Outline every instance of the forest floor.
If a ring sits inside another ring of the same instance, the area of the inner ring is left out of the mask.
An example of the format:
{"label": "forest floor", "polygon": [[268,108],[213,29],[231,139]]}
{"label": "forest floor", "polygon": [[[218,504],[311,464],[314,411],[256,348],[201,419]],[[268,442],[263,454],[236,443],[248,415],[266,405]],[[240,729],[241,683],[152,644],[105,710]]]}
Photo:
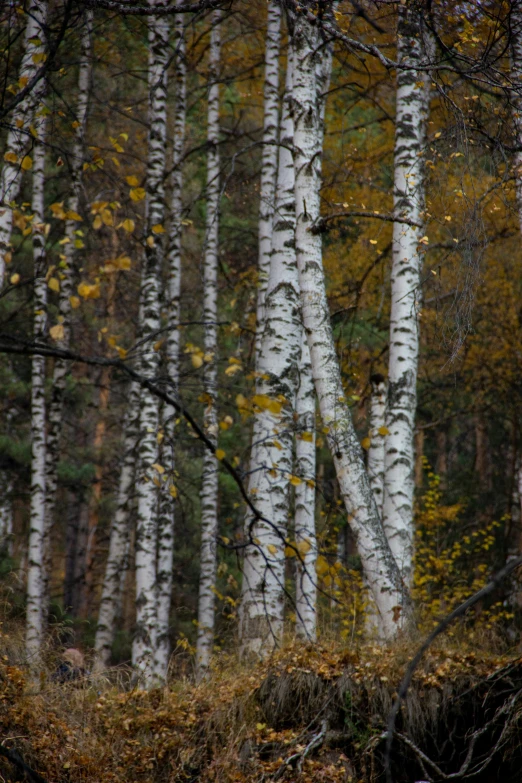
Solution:
{"label": "forest floor", "polygon": [[[52,681],[53,661],[35,677],[15,661],[11,641],[4,633],[0,670],[0,774],[5,781],[19,780],[120,783],[192,781],[235,783],[384,781],[383,761],[386,721],[399,684],[416,645],[400,643],[386,649],[373,645],[353,647],[331,643],[308,646],[294,642],[265,662],[247,667],[231,657],[219,656],[209,677],[198,685],[189,676],[173,678],[168,687],[148,692],[132,687],[128,672],[120,668],[76,683],[60,684]],[[438,780],[519,781],[522,756],[522,658],[491,653],[444,642],[431,647],[417,671],[398,719],[392,754],[392,772],[395,783]]]}

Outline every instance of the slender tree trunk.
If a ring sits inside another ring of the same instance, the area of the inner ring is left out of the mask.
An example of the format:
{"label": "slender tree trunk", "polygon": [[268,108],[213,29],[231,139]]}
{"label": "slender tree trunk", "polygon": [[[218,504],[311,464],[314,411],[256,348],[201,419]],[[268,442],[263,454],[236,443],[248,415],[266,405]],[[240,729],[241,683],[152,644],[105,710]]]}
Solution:
{"label": "slender tree trunk", "polygon": [[13,477],[6,471],[0,471],[0,478],[0,553],[12,556],[13,552],[13,509],[12,496],[14,485]]}
{"label": "slender tree trunk", "polygon": [[[175,61],[174,75],[175,97],[171,210],[167,259],[167,315],[168,327],[165,352],[168,381],[171,392],[178,394],[180,335],[179,327],[180,315],[180,302],[183,205],[182,201],[183,179],[183,166],[186,108],[186,71],[184,25],[183,15],[179,14],[175,17],[174,43],[175,49]],[[169,635],[174,544],[175,499],[177,495],[175,476],[175,431],[176,411],[168,405],[162,408],[162,449],[161,464],[166,467],[167,477],[161,488],[159,503],[157,581],[158,586],[157,605],[157,635],[154,664],[156,675],[161,681],[166,679],[170,652]]]}
{"label": "slender tree trunk", "polygon": [[[210,51],[207,141],[208,145],[206,198],[207,202],[204,271],[204,297],[203,316],[205,324],[205,336],[204,343],[206,360],[204,368],[204,389],[206,400],[204,419],[205,432],[212,442],[217,445],[218,427],[217,400],[217,292],[219,208],[219,97],[220,31],[221,11],[213,11]],[[216,542],[218,519],[218,462],[210,450],[205,450],[203,458],[203,468],[201,498],[201,541],[197,648],[196,659],[197,672],[200,677],[209,666],[213,642],[215,616]]]}
{"label": "slender tree trunk", "polygon": [[265,656],[281,643],[283,630],[284,598],[285,546],[289,508],[289,480],[292,475],[295,398],[297,391],[302,348],[299,288],[295,252],[295,209],[293,156],[291,150],[293,131],[291,107],[293,62],[293,54],[290,46],[287,64],[286,86],[281,125],[278,167],[277,192],[273,227],[270,271],[265,301],[265,322],[257,369],[259,373],[254,400],[257,404],[251,452],[251,475],[249,489],[254,502],[264,519],[253,521],[247,517],[247,534],[249,541],[244,558],[240,627],[242,652]]}
{"label": "slender tree trunk", "polygon": [[316,640],[317,608],[317,579],[316,575],[317,547],[315,524],[315,484],[316,462],[315,423],[315,394],[309,349],[305,334],[303,329],[301,338],[302,342],[296,410],[298,431],[296,441],[296,473],[300,481],[295,490],[295,527],[296,547],[298,551],[296,585],[296,631],[298,635],[311,641]]}
{"label": "slender tree trunk", "polygon": [[382,519],[384,488],[384,466],[386,431],[385,423],[387,391],[385,378],[379,374],[374,374],[371,378],[372,393],[370,404],[370,429],[369,433],[370,443],[368,451],[368,475],[380,518]]}
{"label": "slender tree trunk", "polygon": [[[169,29],[165,18],[150,16],[149,21],[149,143],[146,186],[147,202],[146,241],[145,263],[142,275],[140,336],[144,342],[140,370],[146,377],[155,377],[158,369],[158,351],[153,350],[160,323],[160,283],[163,252],[161,238],[165,212],[164,176],[166,163],[167,113],[166,97]],[[154,670],[154,655],[157,631],[157,577],[158,491],[165,471],[158,461],[159,401],[150,391],[141,388],[140,411],[140,435],[137,483],[138,507],[136,537],[136,629],[132,650],[132,662],[141,676],[141,682],[147,688],[159,681]],[[148,0],[151,6],[158,4],[157,0]]]}
{"label": "slender tree trunk", "polygon": [[[78,213],[80,201],[81,177],[84,149],[84,140],[92,67],[92,12],[86,11],[82,33],[76,114],[75,142],[69,164],[71,188],[67,204],[65,227],[65,234],[68,241],[63,247],[64,260],[60,267],[59,320],[63,327],[62,336],[55,341],[58,348],[65,350],[69,349],[71,332],[70,316],[77,237],[75,233],[79,226]],[[51,571],[51,533],[54,520],[54,512],[57,488],[57,471],[59,459],[60,436],[63,428],[63,406],[69,368],[69,364],[66,360],[55,359],[53,372],[51,397],[49,402],[46,462],[46,498],[44,542],[44,587],[48,603],[48,582]]]}
{"label": "slender tree trunk", "polygon": [[[31,166],[31,159],[28,152],[32,142],[30,127],[33,123],[36,111],[45,91],[45,82],[42,78],[27,96],[18,105],[9,121],[9,131],[1,162],[0,183],[0,289],[4,284],[5,265],[11,262],[12,254],[10,242],[12,233],[13,213],[12,202],[16,201],[19,194],[23,170]],[[34,77],[41,65],[45,49],[46,34],[45,30],[48,8],[46,0],[31,0],[27,7],[27,22],[24,35],[24,51],[19,76],[19,84],[25,85]]]}
{"label": "slender tree trunk", "polygon": [[[391,278],[391,299],[388,392],[386,426],[389,431],[386,442],[383,517],[384,527],[390,546],[406,584],[412,580],[414,532],[413,507],[414,481],[414,439],[417,396],[417,373],[419,346],[418,314],[421,302],[420,282],[422,262],[419,253],[420,228],[395,221],[393,225],[393,258]],[[398,60],[410,68],[397,71],[397,85],[395,146],[394,213],[422,225],[424,214],[424,166],[422,156],[427,124],[427,89],[420,66],[423,52],[421,5],[415,0],[398,8]]]}
{"label": "slender tree trunk", "polygon": [[[45,514],[46,403],[45,398],[45,357],[33,356],[32,362],[31,411],[31,497],[28,560],[26,627],[26,654],[34,662],[38,662],[42,648],[44,628],[43,549]],[[43,341],[45,337],[47,317],[47,295],[44,206],[45,170],[45,144],[46,122],[45,117],[40,117],[37,127],[37,136],[34,148],[32,207],[33,215],[33,243],[34,277],[33,333],[35,341]]]}
{"label": "slender tree trunk", "polygon": [[259,224],[258,232],[259,238],[258,283],[256,337],[256,368],[258,364],[264,327],[264,306],[269,275],[272,246],[272,237],[278,154],[276,145],[278,133],[279,103],[279,54],[281,30],[281,8],[278,0],[269,0],[266,38],[265,61],[263,146],[260,191]]}
{"label": "slender tree trunk", "polygon": [[333,456],[339,483],[365,574],[379,612],[382,636],[389,637],[395,635],[402,608],[408,607],[408,594],[384,533],[367,475],[361,450],[345,398],[330,322],[322,262],[321,237],[311,229],[320,214],[320,164],[317,141],[321,121],[317,98],[316,82],[317,32],[303,13],[296,18],[294,33],[296,60],[293,96],[296,128],[294,138],[295,153],[296,245],[304,324],[309,344],[316,391],[329,445]]}
{"label": "slender tree trunk", "polygon": [[514,164],[515,184],[520,228],[522,232],[522,96],[520,91],[522,83],[522,2],[518,0],[512,0],[511,5],[510,31],[511,57],[511,76],[514,87],[518,88],[511,91],[510,97],[513,108],[513,119],[516,133],[517,151],[514,155]]}
{"label": "slender tree trunk", "polygon": [[111,527],[109,550],[106,564],[94,647],[96,654],[94,670],[101,671],[109,665],[117,617],[121,602],[121,588],[123,581],[123,576],[127,571],[127,561],[129,533],[129,517],[132,491],[135,477],[139,414],[139,389],[135,383],[130,385],[124,423],[123,457],[119,481],[116,510]]}

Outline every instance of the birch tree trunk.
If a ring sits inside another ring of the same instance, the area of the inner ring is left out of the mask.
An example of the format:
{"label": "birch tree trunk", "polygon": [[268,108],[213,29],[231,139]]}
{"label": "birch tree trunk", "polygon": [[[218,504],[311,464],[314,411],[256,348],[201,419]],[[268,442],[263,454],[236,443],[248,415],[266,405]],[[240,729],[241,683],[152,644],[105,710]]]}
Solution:
{"label": "birch tree trunk", "polygon": [[320,213],[320,163],[317,140],[320,129],[320,108],[317,104],[316,65],[318,43],[317,30],[301,13],[297,18],[294,31],[295,63],[293,96],[295,124],[294,145],[295,151],[296,247],[304,325],[309,345],[315,386],[324,425],[328,430],[327,440],[334,459],[337,476],[364,571],[378,609],[382,635],[389,638],[395,634],[402,609],[408,607],[408,594],[384,533],[365,468],[361,449],[346,402],[330,323],[323,268],[320,235],[311,230]]}
{"label": "birch tree trunk", "polygon": [[[43,553],[45,518],[46,405],[45,396],[45,357],[34,355],[32,360],[31,411],[31,496],[28,559],[26,626],[26,653],[30,661],[38,663],[42,648],[44,628]],[[33,333],[35,341],[44,341],[47,318],[47,296],[44,203],[45,169],[45,141],[46,121],[43,115],[37,125],[37,135],[34,148],[32,210],[33,214],[33,244],[34,278]]]}
{"label": "birch tree trunk", "polygon": [[[414,532],[413,507],[415,454],[413,450],[417,396],[417,375],[419,344],[419,330],[418,317],[421,301],[420,283],[422,262],[419,253],[419,228],[395,221],[393,228],[388,393],[386,424],[388,431],[385,452],[385,467],[383,521],[387,538],[405,583],[409,585],[412,579]],[[416,0],[400,7],[398,11],[398,61],[409,68],[397,70],[397,83],[394,176],[394,213],[422,226],[424,206],[424,168],[422,156],[427,123],[426,88],[420,66],[423,52],[420,4]]]}
{"label": "birch tree trunk", "polygon": [[118,490],[116,511],[111,527],[109,547],[102,590],[94,648],[97,656],[93,668],[96,673],[109,666],[116,622],[121,602],[122,575],[127,569],[127,560],[129,532],[129,517],[131,498],[131,491],[134,483],[139,416],[139,387],[131,383],[123,427],[124,436],[123,445],[123,461],[121,467]]}
{"label": "birch tree trunk", "polygon": [[13,513],[12,494],[14,485],[14,481],[7,471],[0,471],[0,492],[1,496],[0,505],[0,553],[12,556],[13,548]]}
{"label": "birch tree trunk", "polygon": [[[183,206],[182,202],[183,170],[186,106],[186,73],[184,23],[184,16],[178,13],[175,17],[174,40],[175,55],[174,66],[175,104],[174,119],[172,189],[168,252],[167,257],[167,308],[166,367],[170,391],[178,394],[180,335],[179,327],[180,317],[181,252]],[[175,427],[176,411],[166,404],[162,409],[162,448],[161,463],[166,469],[166,479],[161,487],[158,518],[157,603],[157,635],[154,664],[156,675],[161,681],[166,679],[170,652],[169,631],[172,585],[172,573],[174,546],[175,499],[177,495],[175,480]]]}
{"label": "birch tree trunk", "polygon": [[[204,366],[204,389],[206,400],[204,419],[204,431],[212,442],[217,445],[218,428],[217,405],[217,292],[219,208],[219,94],[220,30],[221,12],[217,10],[212,13],[212,25],[210,49],[207,142],[208,146],[207,169],[205,254],[204,259],[204,294],[203,317],[205,324],[204,348],[207,359]],[[209,665],[213,642],[215,616],[216,542],[218,519],[218,462],[209,450],[204,450],[201,501],[201,541],[196,664],[198,676],[202,676]]]}
{"label": "birch tree trunk", "polygon": [[[71,306],[70,299],[73,292],[73,279],[75,268],[76,246],[75,242],[78,238],[75,233],[79,226],[81,176],[84,151],[84,141],[92,67],[92,12],[86,11],[82,33],[77,95],[75,141],[69,163],[69,169],[71,188],[67,203],[65,226],[65,237],[69,241],[62,247],[65,258],[60,266],[60,290],[58,308],[59,321],[63,327],[61,335],[55,342],[59,349],[66,350],[70,347],[71,326],[70,322]],[[69,366],[69,362],[56,358],[54,364],[51,397],[49,403],[46,460],[46,498],[44,542],[44,577],[45,591],[48,595],[48,581],[51,571],[51,533],[54,520],[54,512],[57,488],[57,470],[59,458],[60,435],[63,428],[63,406]]]}
{"label": "birch tree trunk", "polygon": [[309,348],[304,330],[302,330],[301,343],[301,355],[299,371],[299,385],[296,402],[297,425],[298,429],[296,440],[296,473],[300,481],[295,490],[295,528],[296,546],[298,554],[296,584],[296,631],[298,636],[312,641],[316,640],[317,602],[317,578],[316,574],[317,546],[315,523],[315,483],[316,461],[315,414],[315,394]]}
{"label": "birch tree trunk", "polygon": [[386,408],[387,390],[385,378],[379,374],[373,374],[370,379],[372,390],[370,403],[369,430],[370,445],[368,451],[368,461],[367,465],[370,484],[380,518],[382,519],[384,492],[384,465],[386,434]]}
{"label": "birch tree trunk", "polygon": [[278,154],[276,145],[278,133],[279,107],[279,55],[281,28],[281,8],[278,0],[269,0],[266,36],[264,92],[264,113],[263,146],[260,189],[259,225],[258,229],[259,243],[257,311],[256,328],[256,369],[258,365],[264,326],[264,307],[270,267],[276,181],[277,177]]}
{"label": "birch tree trunk", "polygon": [[514,162],[515,184],[519,217],[519,224],[522,232],[522,91],[522,2],[515,0],[511,4],[510,29],[511,59],[511,77],[514,89],[510,93],[511,102],[513,107],[513,119],[515,130],[517,151],[514,155]]}
{"label": "birch tree trunk", "polygon": [[[149,97],[149,141],[146,186],[146,206],[147,212],[144,268],[142,273],[140,335],[144,345],[139,369],[146,377],[154,377],[158,370],[158,352],[154,350],[154,342],[160,326],[160,283],[162,264],[161,228],[165,217],[164,175],[166,163],[167,105],[168,24],[165,18],[150,16],[149,21],[149,64],[148,75]],[[154,670],[154,656],[157,632],[157,558],[158,490],[164,470],[158,463],[159,399],[148,390],[142,388],[140,395],[140,438],[138,454],[137,485],[138,509],[136,535],[136,629],[132,649],[132,660],[144,687],[150,687],[159,681]],[[148,0],[151,6],[159,4],[158,0]]]}
{"label": "birch tree trunk", "polygon": [[[10,263],[12,256],[10,243],[13,219],[13,210],[10,204],[18,198],[24,168],[30,168],[31,160],[27,154],[32,141],[32,136],[29,129],[33,122],[37,108],[46,89],[42,78],[16,108],[9,122],[9,130],[5,148],[1,162],[0,183],[0,289],[4,284],[5,264]],[[46,0],[30,0],[27,9],[27,22],[24,35],[24,49],[18,83],[24,86],[35,76],[42,64],[45,54],[46,26],[48,7]]]}
{"label": "birch tree trunk", "polygon": [[245,552],[240,619],[241,648],[243,652],[265,656],[281,643],[283,630],[284,596],[285,546],[289,508],[289,480],[292,474],[294,422],[293,418],[301,358],[302,332],[299,291],[294,242],[295,220],[294,172],[292,151],[293,127],[291,107],[293,67],[293,55],[291,47],[288,56],[285,97],[281,123],[276,204],[274,217],[270,271],[265,302],[265,323],[258,364],[258,378],[254,400],[257,407],[254,421],[251,460],[250,494],[263,519],[254,521],[247,518],[248,545]]}

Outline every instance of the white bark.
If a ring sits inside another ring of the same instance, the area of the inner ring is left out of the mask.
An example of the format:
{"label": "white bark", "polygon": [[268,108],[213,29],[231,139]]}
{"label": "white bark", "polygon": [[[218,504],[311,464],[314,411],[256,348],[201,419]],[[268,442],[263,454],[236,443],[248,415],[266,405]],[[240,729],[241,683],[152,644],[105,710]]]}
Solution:
{"label": "white bark", "polygon": [[[388,390],[386,425],[389,432],[386,438],[383,522],[387,538],[404,580],[409,585],[412,578],[414,533],[413,510],[414,478],[414,435],[417,395],[416,391],[419,343],[418,315],[421,302],[420,280],[422,263],[419,253],[419,240],[421,236],[417,227],[395,221],[393,225],[393,235]],[[421,71],[416,70],[422,59],[421,9],[417,1],[399,6],[398,31],[398,59],[402,64],[412,66],[407,70],[397,70],[397,85],[394,175],[394,213],[421,225],[424,211],[424,167],[422,158],[427,117],[426,88]]]}
{"label": "white bark", "polygon": [[[184,24],[183,14],[175,16],[174,41],[175,56],[174,63],[175,109],[174,118],[172,189],[168,252],[167,257],[167,320],[168,326],[165,357],[170,393],[178,393],[180,334],[178,326],[180,319],[180,301],[181,267],[183,159],[184,149],[186,105],[186,74]],[[166,479],[162,485],[159,500],[157,574],[158,593],[157,598],[157,635],[154,664],[157,677],[166,679],[170,652],[169,633],[172,586],[172,569],[174,549],[175,498],[175,429],[176,411],[166,404],[161,411],[163,437],[161,455],[161,461],[166,470]]]}
{"label": "white bark", "polygon": [[246,530],[249,543],[245,551],[240,619],[240,638],[243,652],[265,656],[281,643],[283,633],[285,546],[289,508],[289,481],[292,471],[294,422],[293,417],[301,357],[302,332],[299,291],[294,242],[295,220],[294,172],[292,151],[293,127],[291,108],[293,57],[290,49],[288,58],[286,87],[281,124],[281,144],[279,150],[277,192],[274,217],[270,271],[265,303],[265,325],[259,356],[256,393],[259,404],[254,421],[249,492],[263,520],[247,519]]}
{"label": "white bark", "polygon": [[[57,470],[59,459],[60,436],[63,428],[63,407],[67,378],[70,368],[69,362],[55,358],[53,373],[51,397],[49,403],[46,460],[46,498],[44,542],[44,582],[48,583],[51,567],[51,545],[50,540],[54,517],[57,487]],[[80,206],[80,191],[86,121],[92,69],[92,12],[88,11],[85,17],[82,33],[77,95],[75,140],[69,163],[71,190],[66,204],[67,212],[78,213]],[[75,242],[77,238],[75,232],[81,224],[77,220],[67,219],[65,223],[65,235],[69,241],[62,247],[65,258],[60,264],[60,289],[58,307],[58,315],[63,328],[63,336],[55,341],[57,348],[67,350],[70,345],[70,321],[71,307],[70,298],[73,292],[73,280],[76,251]]]}
{"label": "white bark", "polygon": [[[38,662],[42,646],[44,629],[43,548],[45,521],[45,490],[46,424],[45,380],[45,357],[32,356],[31,412],[31,492],[28,558],[26,625],[26,654],[34,662]],[[47,321],[47,297],[44,204],[45,170],[45,140],[46,122],[45,117],[40,117],[37,123],[37,136],[34,148],[32,208],[33,216],[34,301],[33,310],[33,334],[36,341],[44,341]]]}
{"label": "white bark", "polygon": [[[204,388],[207,402],[204,417],[204,429],[209,438],[216,446],[218,431],[217,401],[217,292],[219,207],[219,96],[220,29],[221,11],[213,11],[210,49],[207,142],[208,146],[207,169],[207,202],[204,271],[204,294],[203,317],[205,324],[204,348],[207,358],[204,369]],[[200,677],[209,666],[213,642],[215,615],[216,543],[218,519],[218,461],[208,449],[204,451],[201,499],[201,540],[197,646],[196,657],[197,672]]]}
{"label": "white bark", "polygon": [[[150,16],[149,21],[149,64],[148,75],[149,97],[149,138],[146,189],[146,245],[144,267],[142,273],[140,338],[145,341],[139,368],[144,376],[153,377],[158,373],[158,352],[153,349],[160,324],[160,285],[162,258],[161,234],[154,231],[155,226],[163,225],[165,214],[164,176],[166,163],[167,105],[168,24],[166,19]],[[138,506],[136,536],[136,627],[132,650],[132,661],[145,687],[150,687],[166,678],[166,671],[155,670],[154,660],[157,632],[157,559],[158,488],[161,484],[162,474],[154,467],[158,464],[159,399],[148,390],[142,388],[140,404],[140,439],[138,456],[137,485]],[[149,0],[150,5],[159,4],[159,0]]]}
{"label": "white bark", "polygon": [[320,236],[309,229],[320,214],[320,159],[317,142],[321,121],[316,89],[316,71],[317,31],[302,14],[297,17],[294,32],[296,59],[294,87],[295,147],[296,246],[304,323],[310,350],[315,386],[324,426],[328,428],[327,438],[334,460],[337,476],[365,573],[379,611],[382,636],[391,637],[397,631],[398,607],[404,607],[408,600],[398,569],[385,536],[369,483],[360,446],[346,402],[330,323],[323,268]]}
{"label": "white bark", "polygon": [[296,440],[296,475],[302,481],[295,488],[295,529],[296,547],[298,551],[296,582],[296,631],[299,636],[311,641],[316,640],[317,608],[317,579],[316,575],[317,547],[315,524],[315,483],[316,461],[315,414],[315,394],[309,348],[304,330],[302,330],[302,350],[299,371],[299,385],[296,403],[297,426],[298,430]]}
{"label": "white bark", "polygon": [[0,552],[7,555],[12,556],[13,544],[12,538],[13,534],[13,512],[12,495],[14,484],[13,479],[7,471],[0,471]]}
{"label": "white bark", "polygon": [[120,472],[116,510],[111,526],[109,549],[105,570],[94,648],[96,653],[94,671],[101,671],[109,665],[114,637],[116,620],[120,609],[122,576],[127,569],[127,564],[129,533],[129,519],[131,496],[135,476],[136,451],[138,432],[139,388],[133,383],[130,388],[123,428],[124,437],[123,444],[123,459]]}
{"label": "white bark", "polygon": [[[10,127],[1,163],[0,182],[0,289],[3,285],[6,264],[11,261],[11,248],[10,244],[12,229],[13,213],[12,203],[16,201],[19,194],[23,170],[22,161],[29,151],[32,141],[32,136],[29,129],[32,124],[45,89],[42,78],[16,107],[10,120]],[[28,84],[42,66],[45,53],[45,26],[47,18],[48,6],[46,0],[31,0],[27,8],[27,22],[24,35],[24,50],[19,75],[20,88]]]}
{"label": "white bark", "polygon": [[372,390],[370,402],[369,429],[370,445],[368,451],[368,475],[380,518],[382,519],[382,514],[384,494],[384,465],[386,434],[386,411],[387,389],[386,382],[383,376],[375,373],[370,379]]}
{"label": "white bark", "polygon": [[264,306],[269,275],[272,246],[272,237],[278,154],[276,145],[278,133],[279,105],[279,55],[281,28],[281,8],[278,0],[269,0],[266,36],[264,92],[264,113],[263,146],[260,189],[259,223],[258,227],[259,245],[257,310],[256,329],[256,359],[255,364],[257,369],[264,327]]}

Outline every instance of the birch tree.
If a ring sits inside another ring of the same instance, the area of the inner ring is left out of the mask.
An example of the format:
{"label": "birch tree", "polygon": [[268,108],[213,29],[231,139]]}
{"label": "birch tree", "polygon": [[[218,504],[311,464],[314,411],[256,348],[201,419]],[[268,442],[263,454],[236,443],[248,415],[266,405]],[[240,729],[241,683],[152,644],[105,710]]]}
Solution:
{"label": "birch tree", "polygon": [[327,430],[327,440],[333,456],[337,477],[365,574],[379,612],[382,636],[389,637],[395,635],[402,608],[408,607],[408,595],[386,538],[369,483],[361,450],[346,401],[330,323],[323,270],[320,234],[313,230],[320,213],[320,164],[317,140],[321,124],[316,85],[316,59],[320,54],[317,27],[312,25],[305,14],[300,14],[296,19],[293,38],[296,56],[293,93],[295,126],[294,143],[295,159],[296,247],[303,317],[311,358],[315,387],[324,426]]}
{"label": "birch tree", "polygon": [[372,392],[370,400],[369,431],[370,444],[368,450],[368,472],[370,483],[379,515],[382,520],[382,514],[384,495],[384,467],[385,445],[387,431],[385,427],[387,390],[385,378],[380,374],[375,373],[370,379]]}
{"label": "birch tree", "polygon": [[[63,216],[65,223],[65,237],[67,241],[63,246],[63,257],[60,269],[58,319],[62,327],[55,342],[58,348],[66,350],[70,347],[71,329],[70,319],[76,256],[76,248],[78,237],[75,232],[79,229],[80,215],[81,175],[84,156],[84,142],[92,68],[92,12],[87,11],[83,20],[78,81],[78,91],[76,109],[75,141],[68,161],[70,181],[70,190]],[[50,574],[51,545],[50,540],[53,522],[57,488],[57,471],[59,459],[60,437],[63,427],[63,410],[68,371],[68,362],[57,357],[54,362],[52,381],[52,390],[48,408],[48,426],[46,450],[46,477],[44,549],[44,579],[46,583]]]}
{"label": "birch tree", "polygon": [[514,155],[515,184],[520,227],[522,232],[522,3],[518,0],[514,0],[511,5],[510,25],[511,63],[511,70],[512,88],[510,94],[514,127],[517,145],[517,150]]}
{"label": "birch tree", "polygon": [[[155,377],[158,369],[158,353],[154,348],[154,341],[160,327],[160,284],[162,264],[162,233],[165,214],[164,176],[166,163],[167,105],[168,24],[164,17],[149,16],[148,108],[149,116],[148,156],[145,188],[146,192],[146,215],[145,256],[142,274],[140,320],[140,337],[144,347],[140,359],[140,371],[147,377]],[[140,388],[139,448],[136,485],[138,501],[136,536],[136,626],[132,649],[132,661],[145,687],[151,687],[157,680],[154,670],[154,654],[157,632],[157,557],[158,489],[164,468],[158,463],[159,399],[147,389]],[[159,4],[158,0],[149,0],[150,7]]]}
{"label": "birch tree", "polygon": [[[221,11],[213,11],[209,60],[209,76],[207,145],[206,231],[205,235],[204,268],[203,318],[205,325],[204,347],[205,351],[204,376],[204,390],[206,406],[204,416],[204,430],[213,444],[217,445],[218,427],[217,404],[217,292],[219,211],[219,99],[220,34]],[[202,675],[209,664],[212,649],[215,617],[216,542],[218,519],[218,463],[213,453],[205,449],[203,461],[201,500],[201,542],[196,663],[198,674]]]}
{"label": "birch tree", "polygon": [[278,159],[276,142],[278,134],[279,110],[279,54],[281,30],[281,8],[278,0],[270,0],[268,7],[266,38],[264,83],[264,118],[260,192],[259,222],[258,226],[259,246],[256,334],[256,368],[258,364],[264,325],[264,304],[269,275],[272,246],[272,235]]}
{"label": "birch tree", "polygon": [[[19,194],[23,171],[31,168],[31,158],[28,153],[32,142],[32,136],[29,130],[45,90],[44,82],[42,78],[16,107],[10,120],[10,126],[1,163],[0,180],[0,289],[4,284],[5,265],[11,263],[12,255],[10,242],[13,222],[13,205]],[[26,9],[27,20],[24,36],[24,49],[19,74],[18,84],[25,86],[35,76],[45,57],[46,26],[48,7],[46,0],[31,0]]]}
{"label": "birch tree", "polygon": [[[174,82],[175,98],[172,173],[172,188],[170,222],[168,238],[167,265],[167,331],[165,356],[168,381],[171,392],[178,393],[180,336],[179,326],[180,316],[181,254],[183,206],[182,199],[186,103],[186,72],[184,18],[182,14],[177,14],[174,23]],[[164,405],[162,409],[162,446],[161,463],[166,469],[159,499],[157,581],[157,635],[154,664],[157,677],[165,680],[170,652],[169,641],[169,624],[172,588],[172,570],[174,547],[174,503],[177,493],[175,482],[175,431],[176,411],[170,406]]]}
{"label": "birch tree", "polygon": [[[31,493],[27,583],[26,632],[26,651],[28,658],[34,662],[38,661],[42,647],[44,627],[43,551],[45,521],[45,490],[46,420],[45,382],[45,357],[35,355],[32,359],[31,388]],[[33,216],[32,233],[34,276],[33,331],[34,340],[43,341],[45,337],[47,317],[47,293],[45,239],[46,234],[44,212],[45,164],[45,142],[46,122],[45,115],[40,117],[36,127],[37,135],[34,147],[32,208]],[[52,328],[60,330],[59,324]]]}
{"label": "birch tree", "polygon": [[386,420],[387,433],[385,451],[383,524],[390,546],[406,584],[412,580],[414,531],[413,510],[414,476],[414,438],[417,392],[417,375],[419,344],[419,330],[418,315],[421,303],[421,258],[419,251],[424,205],[424,166],[422,157],[427,121],[426,86],[420,66],[423,55],[422,5],[416,0],[398,8],[397,55],[401,67],[397,72],[394,173],[394,214],[408,219],[410,223],[393,222],[388,389]]}
{"label": "birch tree", "polygon": [[293,458],[294,412],[302,344],[299,290],[294,243],[295,220],[294,169],[292,150],[293,129],[292,110],[293,51],[290,47],[287,62],[287,72],[281,124],[276,198],[269,277],[265,301],[264,328],[258,363],[258,377],[254,399],[256,406],[251,453],[251,473],[249,491],[263,519],[253,521],[247,518],[248,544],[244,558],[240,621],[240,638],[243,652],[265,656],[281,643],[283,630],[285,549],[289,509],[289,481],[292,476]]}

